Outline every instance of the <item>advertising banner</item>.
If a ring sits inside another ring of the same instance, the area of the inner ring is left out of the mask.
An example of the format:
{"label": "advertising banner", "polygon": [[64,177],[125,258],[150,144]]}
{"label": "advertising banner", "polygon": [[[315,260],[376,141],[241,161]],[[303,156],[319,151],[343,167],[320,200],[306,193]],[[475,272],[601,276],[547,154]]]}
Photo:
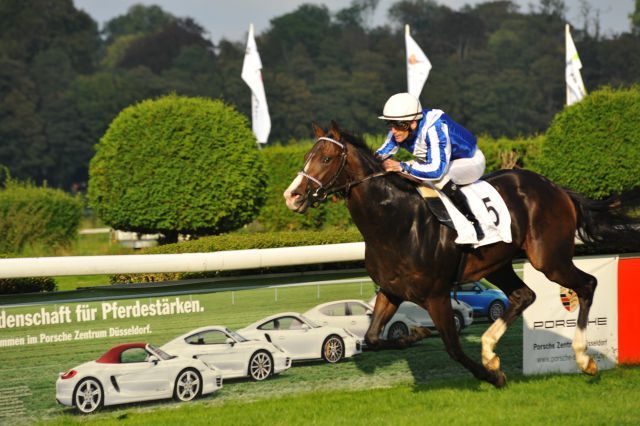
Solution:
{"label": "advertising banner", "polygon": [[619,260],[618,267],[618,307],[619,323],[618,327],[619,349],[619,363],[624,364],[640,364],[640,341],[638,334],[640,330],[640,311],[638,308],[638,302],[640,299],[640,258],[627,258]]}
{"label": "advertising banner", "polygon": [[[554,372],[574,373],[579,371],[575,361],[575,355],[571,345],[576,330],[579,307],[577,295],[572,291],[549,280],[527,262],[524,267],[524,281],[537,294],[536,302],[523,313],[523,374],[538,374]],[[618,353],[617,276],[618,257],[590,257],[573,260],[577,267],[595,277],[598,281],[593,304],[590,311],[586,335],[589,355],[594,357],[600,369],[612,368],[616,365]]]}

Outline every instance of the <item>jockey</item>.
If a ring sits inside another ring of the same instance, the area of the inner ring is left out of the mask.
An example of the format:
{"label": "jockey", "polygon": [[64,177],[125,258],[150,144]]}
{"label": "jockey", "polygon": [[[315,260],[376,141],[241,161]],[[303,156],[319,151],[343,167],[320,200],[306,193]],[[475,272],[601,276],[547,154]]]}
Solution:
{"label": "jockey", "polygon": [[[479,241],[485,236],[477,219],[471,210],[463,193],[459,190],[459,186],[473,183],[483,175],[485,168],[485,157],[477,145],[476,137],[461,125],[455,122],[440,109],[422,109],[419,99],[408,93],[399,93],[390,97],[384,106],[383,113],[379,118],[386,121],[390,130],[384,143],[376,152],[376,156],[381,159],[385,170],[406,173],[420,180],[429,181],[446,195],[469,221],[473,223]],[[413,161],[399,162],[390,158],[396,153],[400,147],[410,152],[413,156]]]}

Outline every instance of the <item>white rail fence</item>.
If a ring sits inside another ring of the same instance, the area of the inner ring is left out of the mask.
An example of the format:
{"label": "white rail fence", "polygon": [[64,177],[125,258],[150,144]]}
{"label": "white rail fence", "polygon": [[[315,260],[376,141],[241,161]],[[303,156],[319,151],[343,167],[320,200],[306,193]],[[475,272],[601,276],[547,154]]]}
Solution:
{"label": "white rail fence", "polygon": [[134,273],[195,272],[223,271],[310,264],[364,260],[364,242],[356,243],[244,250],[203,253],[144,255],[78,256],[0,259],[0,278],[12,278],[54,276],[95,275]]}

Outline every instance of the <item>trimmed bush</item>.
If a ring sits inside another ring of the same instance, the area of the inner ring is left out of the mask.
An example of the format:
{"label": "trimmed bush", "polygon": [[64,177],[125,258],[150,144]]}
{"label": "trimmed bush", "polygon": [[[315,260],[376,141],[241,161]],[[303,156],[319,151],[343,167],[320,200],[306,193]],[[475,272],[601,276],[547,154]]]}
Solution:
{"label": "trimmed bush", "polygon": [[13,294],[39,292],[51,292],[57,290],[57,285],[54,279],[49,277],[34,277],[32,278],[22,278],[0,279],[0,294]]}
{"label": "trimmed bush", "polygon": [[[272,248],[345,243],[362,241],[362,236],[354,227],[343,230],[282,232],[243,234],[231,234],[201,238],[197,240],[165,245],[147,249],[143,252],[147,254],[205,253],[223,251]],[[112,276],[110,281],[115,283],[128,282],[153,282],[191,278],[212,277],[220,275],[214,271],[210,273],[197,273],[123,274]],[[301,270],[317,270],[327,267],[327,265],[302,265],[298,267],[264,268],[258,271],[239,271],[244,274],[252,272],[296,271]],[[334,267],[349,267],[354,265],[350,263]],[[232,275],[237,272],[229,271],[224,275]]]}
{"label": "trimmed bush", "polygon": [[265,180],[263,159],[257,147],[255,138],[245,117],[221,101],[170,95],[154,100],[148,100],[127,108],[118,115],[96,147],[96,154],[90,163],[89,204],[104,222],[115,229],[145,233],[162,233],[171,241],[175,241],[178,234],[209,235],[232,231],[252,221],[264,202]]}
{"label": "trimmed bush", "polygon": [[7,177],[3,189],[0,190],[0,253],[19,254],[26,245],[41,244],[49,246],[54,249],[68,247],[76,238],[79,225],[83,210],[83,204],[79,196],[73,197],[60,190],[44,187],[37,187],[31,183],[22,183]]}
{"label": "trimmed bush", "polygon": [[629,89],[617,90],[607,87],[594,92],[581,101],[563,110],[556,115],[546,134],[546,138],[540,157],[536,160],[535,169],[555,182],[592,198],[603,198],[615,192],[622,192],[640,186],[640,86],[637,85]]}

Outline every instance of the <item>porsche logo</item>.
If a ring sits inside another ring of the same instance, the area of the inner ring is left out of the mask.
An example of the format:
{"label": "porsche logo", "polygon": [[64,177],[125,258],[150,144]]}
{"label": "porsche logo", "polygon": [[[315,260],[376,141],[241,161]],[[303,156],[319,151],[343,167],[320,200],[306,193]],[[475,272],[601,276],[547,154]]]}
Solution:
{"label": "porsche logo", "polygon": [[576,310],[579,306],[579,302],[577,294],[572,290],[564,287],[560,287],[560,299],[563,306],[568,312],[572,312]]}

